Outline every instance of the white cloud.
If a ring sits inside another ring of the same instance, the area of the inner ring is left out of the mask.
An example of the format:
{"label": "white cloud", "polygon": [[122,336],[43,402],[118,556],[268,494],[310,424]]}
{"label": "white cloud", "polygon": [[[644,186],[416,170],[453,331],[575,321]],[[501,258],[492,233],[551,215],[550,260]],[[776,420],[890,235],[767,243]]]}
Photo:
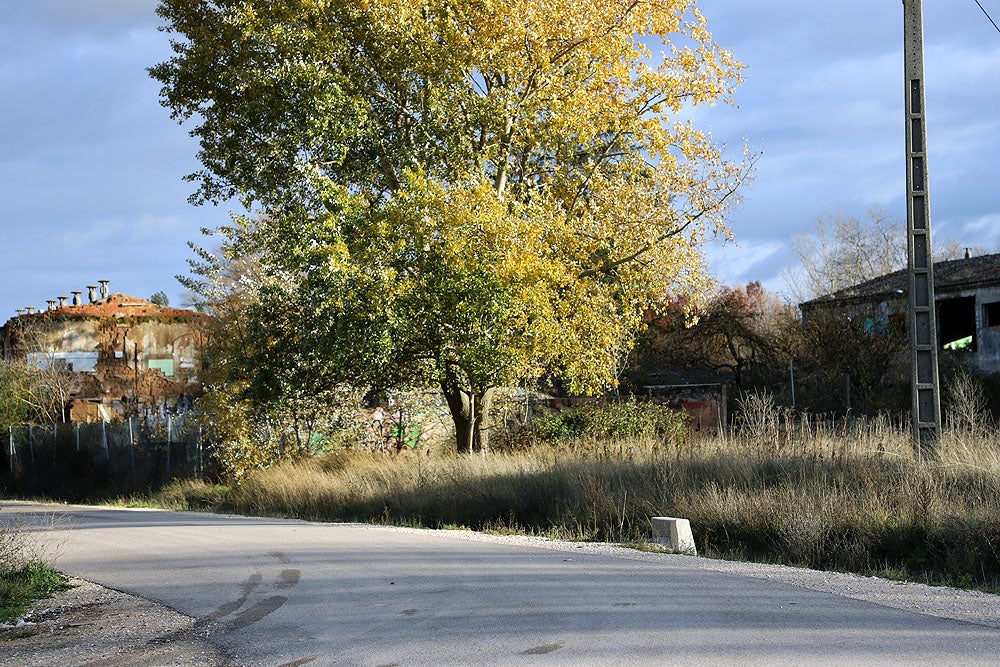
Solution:
{"label": "white cloud", "polygon": [[[901,49],[877,54],[858,56],[846,50],[840,59],[830,61],[824,64],[813,63],[811,67],[788,66],[800,77],[789,82],[782,92],[785,97],[798,98],[821,98],[826,101],[834,101],[838,99],[879,99],[888,96],[884,82],[896,82],[900,77],[902,54]],[[898,97],[902,96],[902,85],[900,81]]]}
{"label": "white cloud", "polygon": [[784,249],[785,243],[777,241],[758,241],[744,240],[723,244],[715,243],[706,247],[705,252],[711,271],[723,284],[731,284],[737,282],[747,282],[755,280],[758,273],[759,265],[772,259]]}
{"label": "white cloud", "polygon": [[980,46],[973,47],[963,43],[943,42],[929,45],[925,51],[926,84],[930,94],[952,92],[964,95],[983,93],[991,94],[995,92],[980,88],[984,82],[1000,83],[1000,47],[984,48]]}
{"label": "white cloud", "polygon": [[158,216],[150,214],[143,214],[130,220],[98,220],[80,229],[70,229],[55,235],[55,241],[65,247],[81,248],[95,248],[112,244],[116,245],[126,243],[133,244],[171,236],[185,228],[185,222],[178,216]]}
{"label": "white cloud", "polygon": [[20,1],[5,1],[0,8],[0,18],[3,24],[18,32],[28,31],[40,34],[47,38],[64,37],[83,34],[104,35],[126,32],[136,25],[157,25],[159,21],[154,12],[158,0],[40,0]]}
{"label": "white cloud", "polygon": [[992,213],[967,221],[961,225],[964,231],[969,234],[980,234],[988,238],[1000,239],[1000,213]]}

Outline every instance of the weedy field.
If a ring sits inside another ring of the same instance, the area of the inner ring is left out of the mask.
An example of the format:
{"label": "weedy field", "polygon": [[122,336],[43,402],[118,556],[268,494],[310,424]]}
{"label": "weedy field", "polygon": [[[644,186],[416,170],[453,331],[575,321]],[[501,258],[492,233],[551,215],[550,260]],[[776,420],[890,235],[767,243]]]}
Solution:
{"label": "weedy field", "polygon": [[14,523],[0,522],[0,620],[12,618],[25,612],[33,599],[45,596],[67,587],[65,578],[47,564],[47,555],[41,552],[28,531]]}
{"label": "weedy field", "polygon": [[690,518],[700,555],[780,563],[995,591],[1000,590],[1000,438],[994,426],[963,422],[949,427],[932,458],[914,458],[908,426],[885,419],[821,422],[779,411],[765,400],[759,405],[744,405],[739,429],[731,436],[703,436],[688,432],[669,419],[648,422],[643,436],[611,417],[566,413],[535,423],[505,450],[473,455],[415,453],[405,456],[346,450],[287,462],[249,475],[238,485],[222,486],[191,480],[173,482],[153,499],[159,505],[177,508],[201,508],[249,514],[523,533],[564,539],[612,541],[643,547],[649,538],[649,517],[659,515]]}

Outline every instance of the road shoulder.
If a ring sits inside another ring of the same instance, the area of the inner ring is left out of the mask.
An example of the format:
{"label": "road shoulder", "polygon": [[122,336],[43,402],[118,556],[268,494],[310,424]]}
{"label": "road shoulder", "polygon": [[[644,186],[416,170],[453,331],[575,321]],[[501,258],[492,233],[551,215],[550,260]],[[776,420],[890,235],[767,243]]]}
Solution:
{"label": "road shoulder", "polygon": [[70,578],[72,588],[36,602],[28,613],[16,619],[0,624],[0,665],[25,667],[114,666],[156,666],[179,665],[199,667],[221,667],[229,662],[219,648],[204,638],[208,631],[196,627],[195,620],[154,602],[102,587],[80,579]]}

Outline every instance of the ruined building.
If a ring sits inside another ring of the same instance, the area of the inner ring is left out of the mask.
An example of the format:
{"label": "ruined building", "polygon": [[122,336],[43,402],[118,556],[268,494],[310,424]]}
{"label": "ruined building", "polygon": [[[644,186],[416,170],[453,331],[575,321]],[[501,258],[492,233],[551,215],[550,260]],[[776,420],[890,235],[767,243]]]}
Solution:
{"label": "ruined building", "polygon": [[[943,350],[954,353],[969,366],[985,373],[1000,373],[1000,254],[990,254],[974,257],[968,252],[964,259],[937,262],[933,265],[938,340]],[[908,277],[906,271],[897,271],[799,305],[804,319],[834,312],[862,318],[866,329],[876,333],[884,329],[889,318],[902,317],[906,313]]]}
{"label": "ruined building", "polygon": [[85,301],[80,290],[51,300],[45,310],[22,309],[0,329],[0,342],[4,359],[23,361],[36,368],[57,373],[67,382],[66,416],[71,420],[88,421],[129,416],[158,416],[188,408],[201,391],[198,375],[203,363],[205,315],[194,311],[161,307],[149,301],[120,293],[109,293],[107,280],[101,280],[99,286],[88,286],[89,296]]}

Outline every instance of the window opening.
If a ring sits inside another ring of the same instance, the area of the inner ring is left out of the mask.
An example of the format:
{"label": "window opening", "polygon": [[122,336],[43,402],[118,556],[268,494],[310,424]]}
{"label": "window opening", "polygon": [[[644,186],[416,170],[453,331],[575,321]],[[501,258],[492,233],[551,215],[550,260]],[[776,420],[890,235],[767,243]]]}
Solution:
{"label": "window opening", "polygon": [[984,326],[990,328],[1000,328],[1000,302],[995,302],[991,303],[987,303],[983,305],[984,322]]}
{"label": "window opening", "polygon": [[172,377],[174,374],[174,366],[172,358],[160,358],[156,359],[147,359],[147,368],[158,370],[162,372],[165,377]]}
{"label": "window opening", "polygon": [[964,298],[948,299],[938,302],[937,314],[942,348],[947,350],[972,352],[977,350],[975,306],[975,297],[962,297]]}

